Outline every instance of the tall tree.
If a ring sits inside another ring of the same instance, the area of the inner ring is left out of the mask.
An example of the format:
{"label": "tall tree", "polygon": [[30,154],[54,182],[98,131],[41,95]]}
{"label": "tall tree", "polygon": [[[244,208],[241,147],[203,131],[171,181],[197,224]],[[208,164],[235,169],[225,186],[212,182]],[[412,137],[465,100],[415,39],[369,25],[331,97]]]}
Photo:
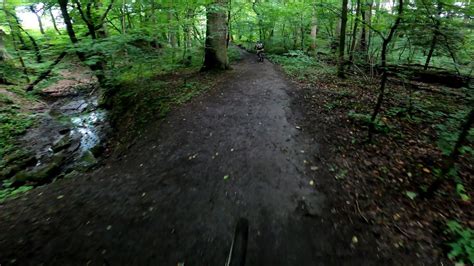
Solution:
{"label": "tall tree", "polygon": [[356,11],[355,16],[351,43],[349,51],[349,62],[352,62],[353,60],[356,43],[357,37],[357,31],[359,22],[358,17],[360,13],[361,7],[361,0],[357,0],[356,5]]}
{"label": "tall tree", "polygon": [[227,52],[227,35],[228,25],[227,27],[228,20],[227,16],[228,0],[215,0],[214,3],[207,6],[207,28],[205,46],[205,53],[204,64],[202,70],[219,69],[229,69],[229,64]]}
{"label": "tall tree", "polygon": [[0,63],[7,60],[8,59],[10,59],[10,56],[7,51],[5,47],[4,38],[5,40],[6,34],[1,28],[0,30]]}
{"label": "tall tree", "polygon": [[[71,18],[69,14],[68,7],[68,0],[58,0],[60,8],[64,21],[68,35],[72,44],[77,45],[79,41],[76,35],[73,27]],[[103,72],[105,63],[101,60],[99,60],[94,63],[89,65],[92,71],[94,71],[97,78],[100,84],[105,84],[105,77]],[[85,62],[88,56],[84,52],[77,50],[76,53],[79,59],[83,62]]]}
{"label": "tall tree", "polygon": [[437,44],[440,33],[441,35],[440,29],[441,23],[442,3],[438,0],[437,3],[437,13],[436,18],[433,18],[434,22],[432,38],[429,51],[425,62],[424,69],[427,70],[429,66],[431,59]]}
{"label": "tall tree", "polygon": [[29,6],[30,11],[34,14],[37,19],[39,28],[42,35],[43,34],[44,36],[45,32],[43,26],[42,19],[41,21],[41,17],[38,13],[40,12],[36,9],[36,5],[34,4],[33,4]]}
{"label": "tall tree", "polygon": [[382,45],[381,54],[381,65],[380,65],[382,73],[381,81],[380,85],[378,98],[371,117],[368,133],[368,138],[371,142],[373,134],[375,130],[375,125],[378,114],[379,113],[384,99],[385,89],[388,77],[387,64],[387,56],[388,46],[392,40],[397,29],[401,22],[404,8],[404,4],[403,0],[399,0],[398,7],[398,14],[396,19],[394,23],[391,27],[389,33],[386,38],[382,33],[378,32],[383,41]]}
{"label": "tall tree", "polygon": [[342,78],[344,78],[344,63],[345,65],[344,58],[345,43],[346,31],[347,20],[348,4],[348,0],[343,0],[342,2],[341,15],[341,24],[340,31],[339,46],[338,67],[338,76]]}
{"label": "tall tree", "polygon": [[311,29],[311,50],[314,51],[316,50],[316,42],[318,27],[317,23],[317,19],[316,6],[314,5],[312,10]]}

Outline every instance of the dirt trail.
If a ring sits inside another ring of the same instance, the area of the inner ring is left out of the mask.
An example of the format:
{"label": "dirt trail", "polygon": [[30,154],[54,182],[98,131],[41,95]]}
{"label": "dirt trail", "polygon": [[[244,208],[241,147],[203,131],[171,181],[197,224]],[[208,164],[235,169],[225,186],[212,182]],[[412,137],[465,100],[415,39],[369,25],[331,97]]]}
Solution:
{"label": "dirt trail", "polygon": [[[223,265],[230,245],[235,223],[240,216],[250,221],[250,232],[247,265],[379,265],[384,262],[377,258],[372,239],[364,237],[365,232],[332,215],[332,198],[337,196],[323,165],[312,155],[319,154],[320,146],[295,127],[299,118],[298,105],[291,102],[294,89],[274,65],[268,62],[256,63],[254,56],[243,53],[244,59],[233,67],[219,87],[169,115],[165,121],[151,124],[147,132],[123,155],[111,156],[102,168],[83,178],[62,181],[36,189],[20,199],[0,205],[0,264],[95,265],[177,265],[178,261],[190,265]],[[352,235],[359,235],[359,243],[351,245]],[[317,166],[320,170],[312,173],[309,166]],[[316,174],[315,186],[308,184]]]}

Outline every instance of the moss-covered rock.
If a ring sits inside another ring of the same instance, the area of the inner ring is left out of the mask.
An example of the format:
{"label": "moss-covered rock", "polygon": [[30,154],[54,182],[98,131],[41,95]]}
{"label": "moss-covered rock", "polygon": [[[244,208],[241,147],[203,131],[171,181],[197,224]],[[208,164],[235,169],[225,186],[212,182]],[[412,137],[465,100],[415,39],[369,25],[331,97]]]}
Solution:
{"label": "moss-covered rock", "polygon": [[97,159],[96,158],[92,152],[88,150],[89,151],[84,152],[84,153],[81,157],[76,165],[75,169],[78,171],[82,172],[86,171],[90,169],[98,163]]}
{"label": "moss-covered rock", "polygon": [[6,179],[11,177],[18,172],[27,167],[35,165],[37,161],[35,154],[29,151],[21,149],[7,156],[3,160],[0,165],[1,168],[0,173],[0,180]]}
{"label": "moss-covered rock", "polygon": [[44,164],[29,170],[23,170],[17,173],[13,176],[12,180],[14,184],[22,184],[27,182],[44,183],[51,181],[56,175],[60,173],[60,169],[66,158],[65,154],[59,153],[55,154],[50,162]]}
{"label": "moss-covered rock", "polygon": [[69,135],[64,135],[60,138],[53,144],[52,149],[55,152],[57,152],[67,148],[71,146],[73,140],[71,136]]}

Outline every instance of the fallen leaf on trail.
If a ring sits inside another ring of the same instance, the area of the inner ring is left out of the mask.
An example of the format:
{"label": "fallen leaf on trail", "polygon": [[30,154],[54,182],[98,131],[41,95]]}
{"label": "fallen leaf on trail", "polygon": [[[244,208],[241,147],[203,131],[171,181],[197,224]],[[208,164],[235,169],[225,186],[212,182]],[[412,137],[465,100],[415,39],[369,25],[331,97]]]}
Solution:
{"label": "fallen leaf on trail", "polygon": [[400,219],[401,218],[400,214],[397,213],[393,215],[393,219],[396,221]]}
{"label": "fallen leaf on trail", "polygon": [[56,198],[59,199],[65,198],[64,197],[64,195],[60,195]]}
{"label": "fallen leaf on trail", "polygon": [[357,244],[358,242],[358,238],[355,236],[352,237],[352,242],[353,244]]}
{"label": "fallen leaf on trail", "polygon": [[229,175],[225,175],[224,178],[224,180],[227,180],[229,177]]}
{"label": "fallen leaf on trail", "polygon": [[405,195],[411,199],[412,200],[414,200],[415,197],[416,199],[417,193],[411,191],[407,191],[406,190]]}
{"label": "fallen leaf on trail", "polygon": [[423,171],[426,173],[431,173],[431,171],[427,168],[423,168]]}

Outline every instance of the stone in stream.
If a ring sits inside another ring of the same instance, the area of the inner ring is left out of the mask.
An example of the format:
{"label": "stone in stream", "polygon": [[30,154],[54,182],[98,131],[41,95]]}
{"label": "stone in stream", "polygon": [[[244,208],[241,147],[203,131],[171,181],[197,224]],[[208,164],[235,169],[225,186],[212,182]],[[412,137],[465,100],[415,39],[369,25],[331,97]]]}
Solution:
{"label": "stone in stream", "polygon": [[89,150],[86,150],[79,160],[74,168],[78,171],[84,172],[90,169],[98,163],[98,162],[93,153]]}
{"label": "stone in stream", "polygon": [[54,142],[51,148],[54,151],[52,152],[57,152],[65,149],[72,145],[72,140],[73,140],[71,136],[72,135],[64,135],[62,136]]}
{"label": "stone in stream", "polygon": [[85,100],[81,99],[82,100],[78,100],[72,101],[65,105],[61,107],[60,106],[60,110],[66,111],[71,110],[76,111],[80,113],[84,111],[89,105]]}

